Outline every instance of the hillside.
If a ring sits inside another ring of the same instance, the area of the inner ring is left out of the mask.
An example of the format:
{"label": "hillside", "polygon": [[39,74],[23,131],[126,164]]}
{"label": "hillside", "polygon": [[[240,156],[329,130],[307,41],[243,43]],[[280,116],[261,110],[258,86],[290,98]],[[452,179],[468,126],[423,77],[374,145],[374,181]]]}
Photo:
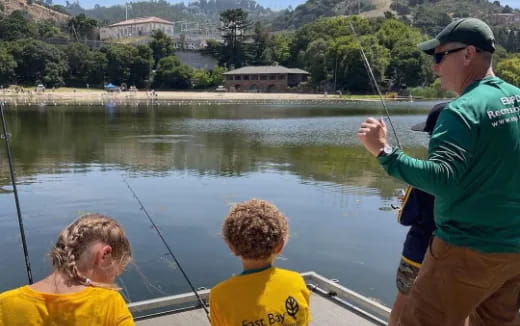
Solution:
{"label": "hillside", "polygon": [[[239,8],[246,10],[249,14],[249,18],[253,20],[268,20],[274,17],[274,12],[261,6],[255,0],[200,0],[192,1],[188,4],[180,3],[173,4],[163,0],[156,1],[139,1],[131,2],[128,7],[128,18],[134,18],[139,17],[154,16],[173,21],[206,22],[215,23],[219,22],[220,13],[225,10]],[[99,20],[104,24],[108,24],[124,20],[126,15],[126,9],[124,5],[117,5],[108,7],[97,5],[91,9],[85,9],[76,3],[69,3],[65,8],[70,14],[75,15],[83,13],[88,17]]]}
{"label": "hillside", "polygon": [[4,14],[9,14],[14,11],[19,10],[28,12],[31,17],[36,21],[47,20],[51,20],[61,22],[67,21],[71,18],[69,15],[56,11],[41,5],[34,3],[29,5],[26,0],[0,0],[0,4],[2,4],[4,9]]}
{"label": "hillside", "polygon": [[426,34],[435,35],[439,30],[440,25],[445,26],[451,19],[471,16],[483,19],[494,25],[500,25],[494,18],[495,14],[512,13],[520,13],[519,9],[514,9],[507,5],[502,6],[499,1],[477,0],[352,0],[309,0],[292,10],[283,10],[277,19],[273,21],[274,30],[285,30],[298,28],[305,24],[312,22],[321,17],[343,16],[357,14],[366,17],[380,17],[390,13],[401,18],[411,24],[422,29]]}

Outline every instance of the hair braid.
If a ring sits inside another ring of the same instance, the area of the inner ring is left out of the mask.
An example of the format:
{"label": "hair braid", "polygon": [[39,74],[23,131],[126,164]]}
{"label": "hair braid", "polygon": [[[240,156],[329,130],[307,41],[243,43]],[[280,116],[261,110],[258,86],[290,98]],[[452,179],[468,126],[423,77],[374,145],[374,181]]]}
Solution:
{"label": "hair braid", "polygon": [[92,242],[97,240],[109,245],[112,247],[112,257],[119,260],[120,265],[123,267],[129,262],[131,255],[131,251],[129,243],[122,229],[116,221],[108,217],[97,214],[88,214],[82,216],[64,229],[61,233],[54,247],[51,249],[50,254],[54,268],[62,272],[71,279],[83,285],[90,286],[98,286],[112,288],[116,287],[112,284],[105,284],[93,282],[86,277],[79,271],[78,264],[83,254]]}

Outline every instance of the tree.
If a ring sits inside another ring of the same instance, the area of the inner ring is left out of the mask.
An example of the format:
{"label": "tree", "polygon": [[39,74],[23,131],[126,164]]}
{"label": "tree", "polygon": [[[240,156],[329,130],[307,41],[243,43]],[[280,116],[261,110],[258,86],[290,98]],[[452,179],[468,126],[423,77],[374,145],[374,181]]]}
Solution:
{"label": "tree", "polygon": [[204,69],[194,69],[192,73],[191,79],[193,84],[193,87],[197,89],[203,89],[208,88],[213,85],[212,84],[213,80],[212,82],[211,74],[207,71]]}
{"label": "tree", "polygon": [[435,9],[427,9],[421,6],[417,11],[414,17],[414,26],[418,28],[425,33],[431,36],[437,35],[444,27],[451,23],[451,19],[449,15],[445,12],[440,10]]}
{"label": "tree", "polygon": [[68,69],[67,61],[63,52],[56,47],[34,39],[24,39],[9,43],[10,52],[17,62],[17,66],[15,70],[18,82],[28,84],[34,84],[39,82],[43,83],[47,86],[60,86],[64,85],[64,78]]}
{"label": "tree", "polygon": [[0,84],[4,85],[9,83],[15,80],[15,71],[17,64],[12,55],[5,49],[5,45],[0,44]]}
{"label": "tree", "polygon": [[497,75],[512,84],[518,86],[520,85],[520,54],[518,54],[502,60],[497,64],[496,69]]}
{"label": "tree", "polygon": [[320,88],[329,78],[327,67],[327,58],[325,54],[328,45],[325,40],[320,38],[310,43],[308,48],[304,55],[305,65],[307,69],[311,74],[312,83],[316,87]]}
{"label": "tree", "polygon": [[244,42],[247,38],[247,31],[251,24],[251,23],[248,19],[248,13],[241,9],[230,9],[221,13],[220,18],[222,26],[220,30],[224,32],[223,38],[224,40],[223,57],[227,67],[232,65],[236,68],[241,67],[246,61],[246,57],[244,49]]}
{"label": "tree", "polygon": [[48,39],[54,37],[60,36],[63,34],[62,33],[58,26],[51,20],[44,20],[36,23],[36,26],[38,33],[40,39]]}
{"label": "tree", "polygon": [[71,43],[64,47],[64,52],[68,61],[69,70],[66,79],[67,85],[83,87],[88,83],[93,86],[103,86],[104,82],[103,78],[105,70],[107,69],[107,59],[105,53],[91,51],[86,45],[79,43]]}
{"label": "tree", "polygon": [[12,41],[24,38],[32,38],[37,36],[37,31],[36,27],[27,14],[21,11],[14,11],[8,16],[0,17],[0,40]]}
{"label": "tree", "polygon": [[[258,65],[262,65],[269,64],[272,62],[272,50],[267,48],[270,46],[270,36],[267,30],[263,24],[257,21],[254,28],[253,41],[252,58],[251,63]],[[265,53],[267,49],[271,54],[268,59],[268,55]]]}
{"label": "tree", "polygon": [[131,45],[119,44],[112,44],[102,48],[100,51],[106,55],[107,63],[106,77],[108,81],[119,84],[124,82],[139,87],[144,86],[144,82],[149,79],[153,63],[152,50],[147,46],[142,45],[136,47]]}
{"label": "tree", "polygon": [[139,88],[143,88],[145,80],[148,80],[153,66],[153,61],[152,50],[148,46],[144,45],[140,45],[135,47],[135,51],[132,52],[133,57],[133,61],[130,68],[130,76],[127,82],[131,85],[134,85]]}
{"label": "tree", "polygon": [[152,38],[148,45],[151,49],[154,62],[154,68],[161,59],[168,56],[174,55],[175,51],[174,46],[173,39],[160,30],[152,32]]}
{"label": "tree", "polygon": [[417,48],[416,43],[412,43],[403,40],[391,51],[390,62],[387,71],[387,76],[391,77],[396,90],[403,88],[429,85],[433,80],[433,74],[430,68],[431,60],[422,51]]}
{"label": "tree", "polygon": [[272,60],[277,62],[283,65],[291,65],[291,55],[290,50],[293,39],[293,35],[283,34],[273,34],[271,40]]}
{"label": "tree", "polygon": [[97,37],[96,33],[96,29],[98,25],[97,20],[86,17],[85,14],[79,14],[79,15],[72,17],[67,24],[70,30],[72,37],[77,40],[96,39]]}
{"label": "tree", "polygon": [[167,88],[186,89],[191,87],[191,73],[190,68],[186,65],[180,63],[179,59],[175,56],[169,56],[163,58],[158,62],[156,72],[155,83],[157,87],[162,88]]}
{"label": "tree", "polygon": [[216,66],[211,72],[211,76],[212,86],[216,86],[223,85],[224,81],[224,77],[223,73],[226,72],[225,68]]}

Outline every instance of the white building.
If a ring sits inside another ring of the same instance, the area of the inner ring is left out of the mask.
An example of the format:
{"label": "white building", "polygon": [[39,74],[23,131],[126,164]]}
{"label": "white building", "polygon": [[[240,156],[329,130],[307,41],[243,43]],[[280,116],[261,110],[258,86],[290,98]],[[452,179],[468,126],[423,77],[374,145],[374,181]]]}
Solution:
{"label": "white building", "polygon": [[139,18],[131,19],[116,23],[100,29],[100,40],[109,40],[127,38],[145,36],[150,36],[153,31],[161,30],[166,34],[173,37],[174,31],[174,23],[157,17],[145,17]]}

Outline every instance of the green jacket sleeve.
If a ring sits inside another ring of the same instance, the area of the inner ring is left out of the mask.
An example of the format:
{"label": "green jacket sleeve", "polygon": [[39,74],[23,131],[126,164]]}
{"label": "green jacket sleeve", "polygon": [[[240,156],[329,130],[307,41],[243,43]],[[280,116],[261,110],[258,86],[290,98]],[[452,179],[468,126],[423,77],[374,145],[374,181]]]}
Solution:
{"label": "green jacket sleeve", "polygon": [[471,120],[455,110],[447,107],[440,115],[430,141],[429,150],[429,156],[427,160],[421,160],[410,157],[397,148],[390,155],[378,157],[380,163],[388,174],[426,192],[436,196],[447,192],[450,186],[458,184],[467,171],[473,156],[475,126]]}

